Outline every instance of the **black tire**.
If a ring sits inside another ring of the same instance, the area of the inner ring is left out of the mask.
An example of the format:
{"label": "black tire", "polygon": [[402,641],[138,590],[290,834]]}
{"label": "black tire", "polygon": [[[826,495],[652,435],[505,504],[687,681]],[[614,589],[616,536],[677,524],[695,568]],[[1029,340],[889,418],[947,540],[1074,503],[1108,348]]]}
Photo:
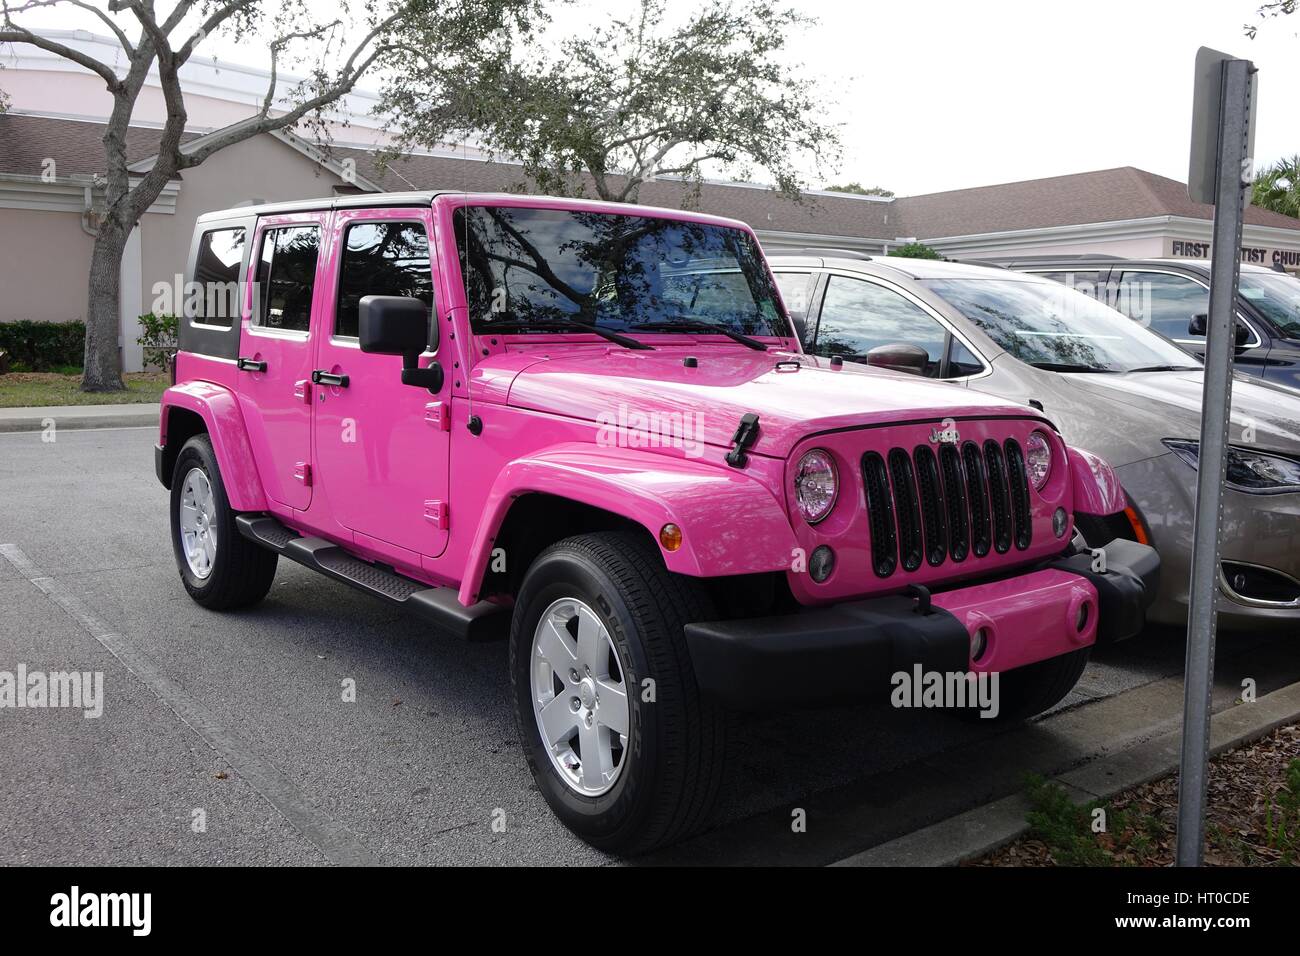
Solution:
{"label": "black tire", "polygon": [[[511,626],[509,657],[512,688],[521,743],[536,784],[558,818],[581,838],[599,849],[631,856],[678,841],[698,831],[706,822],[721,785],[728,715],[699,695],[683,632],[684,624],[710,618],[714,608],[698,582],[668,572],[656,545],[634,533],[612,532],[574,536],[551,546],[529,567],[518,596]],[[628,740],[618,777],[608,792],[593,798],[571,788],[553,765],[532,706],[533,635],[543,612],[555,601],[568,597],[580,600],[597,613],[613,641],[629,702]],[[646,678],[654,680],[654,702],[643,701]]]}
{"label": "black tire", "polygon": [[[178,454],[173,472],[170,507],[172,543],[177,564],[185,589],[198,604],[213,610],[225,610],[249,606],[261,600],[271,587],[277,567],[278,555],[253,543],[241,536],[235,526],[235,512],[231,509],[209,437],[204,433],[189,439]],[[194,469],[202,470],[210,485],[216,513],[211,523],[217,543],[210,571],[205,578],[196,574],[187,561],[181,535],[180,506],[185,478]]]}
{"label": "black tire", "polygon": [[1072,652],[1002,673],[999,678],[999,713],[996,719],[1007,722],[1024,720],[1044,712],[1059,703],[1075,686],[1087,665],[1092,648],[1086,647]]}

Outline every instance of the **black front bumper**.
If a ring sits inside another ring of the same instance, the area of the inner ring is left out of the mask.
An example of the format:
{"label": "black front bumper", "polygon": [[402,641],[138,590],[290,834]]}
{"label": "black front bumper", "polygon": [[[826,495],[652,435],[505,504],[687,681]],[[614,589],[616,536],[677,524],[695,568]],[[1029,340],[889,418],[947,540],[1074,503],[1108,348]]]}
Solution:
{"label": "black front bumper", "polygon": [[[971,636],[962,621],[935,605],[922,612],[919,601],[904,596],[886,596],[801,611],[792,615],[688,624],[685,633],[698,685],[703,693],[731,708],[746,710],[822,705],[886,698],[892,686],[893,675],[920,665],[924,671],[963,672],[969,669]],[[1159,583],[1159,558],[1152,548],[1119,538],[1105,547],[1106,571],[1093,571],[1094,559],[1089,552],[1061,558],[1042,565],[1086,577],[1098,591],[1098,645],[1135,637],[1145,624],[1145,610],[1154,599]]]}

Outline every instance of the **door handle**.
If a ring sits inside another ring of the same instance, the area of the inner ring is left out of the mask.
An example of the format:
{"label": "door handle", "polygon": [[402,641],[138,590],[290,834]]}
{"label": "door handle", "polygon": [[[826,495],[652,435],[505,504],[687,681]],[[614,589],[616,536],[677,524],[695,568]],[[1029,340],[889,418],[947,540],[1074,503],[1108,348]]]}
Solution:
{"label": "door handle", "polygon": [[265,372],[267,369],[267,362],[243,357],[239,357],[236,364],[238,369],[243,371],[258,372]]}
{"label": "door handle", "polygon": [[345,388],[349,386],[349,376],[345,374],[335,374],[326,372],[323,370],[318,369],[311,372],[311,381],[315,384],[322,384],[336,387]]}

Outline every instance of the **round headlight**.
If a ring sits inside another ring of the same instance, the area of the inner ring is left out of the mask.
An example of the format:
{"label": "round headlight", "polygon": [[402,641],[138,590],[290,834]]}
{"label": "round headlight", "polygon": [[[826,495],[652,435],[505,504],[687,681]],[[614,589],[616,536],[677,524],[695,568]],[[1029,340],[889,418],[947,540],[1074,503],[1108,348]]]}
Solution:
{"label": "round headlight", "polygon": [[838,479],[836,467],[830,454],[824,450],[816,449],[807,453],[799,460],[794,477],[796,500],[801,515],[812,525],[827,517],[835,502],[838,489]]}
{"label": "round headlight", "polygon": [[1036,490],[1041,490],[1046,482],[1051,470],[1052,457],[1051,446],[1046,436],[1041,431],[1033,431],[1027,439],[1025,459],[1027,475]]}

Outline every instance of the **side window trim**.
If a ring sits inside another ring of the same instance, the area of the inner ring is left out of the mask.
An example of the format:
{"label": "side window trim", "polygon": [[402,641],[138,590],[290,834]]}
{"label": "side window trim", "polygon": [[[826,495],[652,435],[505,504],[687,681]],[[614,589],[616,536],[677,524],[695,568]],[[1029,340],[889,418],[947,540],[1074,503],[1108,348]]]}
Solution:
{"label": "side window trim", "polygon": [[[309,340],[317,308],[317,292],[320,286],[321,273],[320,268],[321,261],[327,254],[326,244],[328,237],[329,214],[323,213],[300,219],[289,219],[281,221],[258,221],[254,244],[249,254],[247,271],[250,278],[249,313],[246,332],[253,336],[305,342]],[[276,329],[263,324],[261,296],[265,294],[261,282],[261,264],[266,241],[269,234],[291,228],[312,228],[317,234],[316,264],[313,274],[312,300],[308,313],[308,326],[306,330],[292,329]]]}
{"label": "side window trim", "polygon": [[[359,347],[359,336],[342,335],[336,332],[338,308],[344,289],[343,262],[347,253],[347,235],[354,226],[379,224],[417,226],[424,232],[427,241],[431,305],[430,312],[431,335],[438,316],[438,296],[435,272],[435,257],[431,224],[418,214],[422,211],[414,208],[409,217],[404,214],[399,217],[382,217],[367,215],[344,219],[336,223],[331,231],[338,244],[332,301],[329,308],[327,338],[330,343],[342,347]],[[437,353],[430,351],[427,346],[424,354],[432,355]]]}
{"label": "side window trim", "polygon": [[980,370],[970,374],[952,378],[935,379],[950,382],[963,382],[991,374],[992,368],[986,357],[950,322],[929,304],[909,291],[887,280],[875,276],[836,269],[822,269],[822,280],[817,301],[817,328],[819,333],[825,293],[831,277],[837,276],[868,283],[897,294],[918,308],[934,321],[945,333],[944,351],[941,357],[941,370],[949,366],[954,340],[963,345],[981,364]]}

